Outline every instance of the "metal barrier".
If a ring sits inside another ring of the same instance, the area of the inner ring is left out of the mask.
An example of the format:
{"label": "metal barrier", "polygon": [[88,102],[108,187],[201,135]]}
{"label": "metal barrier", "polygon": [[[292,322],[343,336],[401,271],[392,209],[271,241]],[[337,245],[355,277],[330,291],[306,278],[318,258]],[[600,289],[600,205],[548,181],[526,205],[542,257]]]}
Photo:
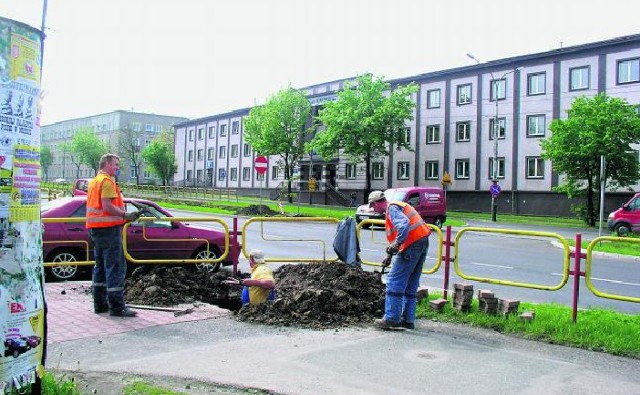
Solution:
{"label": "metal barrier", "polygon": [[334,262],[338,260],[338,258],[327,260],[326,257],[326,246],[324,240],[312,239],[288,238],[271,238],[265,234],[264,225],[265,222],[311,222],[334,223],[341,222],[335,218],[321,217],[255,217],[246,221],[242,228],[242,253],[248,259],[249,253],[247,252],[246,229],[251,223],[260,222],[261,226],[261,230],[260,235],[263,240],[267,241],[290,242],[298,242],[302,241],[307,242],[314,242],[322,245],[323,255],[323,259],[305,258],[266,258],[265,261],[270,262]]}
{"label": "metal barrier", "polygon": [[608,241],[619,242],[621,241],[635,243],[640,246],[640,239],[624,238],[620,237],[600,236],[591,241],[587,248],[586,257],[586,263],[584,276],[587,288],[595,295],[599,297],[629,302],[640,303],[640,298],[606,293],[599,290],[593,285],[591,276],[592,268],[592,264],[593,248],[599,243],[603,241]]}

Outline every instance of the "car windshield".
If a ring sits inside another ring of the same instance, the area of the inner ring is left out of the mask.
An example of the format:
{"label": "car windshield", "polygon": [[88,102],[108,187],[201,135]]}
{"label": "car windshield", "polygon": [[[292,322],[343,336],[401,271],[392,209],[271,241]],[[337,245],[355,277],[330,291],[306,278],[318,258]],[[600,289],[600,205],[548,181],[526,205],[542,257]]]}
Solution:
{"label": "car windshield", "polygon": [[41,213],[44,213],[51,209],[61,206],[67,203],[72,198],[69,197],[65,198],[60,198],[49,201],[41,201],[41,207],[40,209]]}
{"label": "car windshield", "polygon": [[407,193],[405,191],[401,191],[394,189],[389,189],[384,192],[386,200],[389,201],[403,201]]}

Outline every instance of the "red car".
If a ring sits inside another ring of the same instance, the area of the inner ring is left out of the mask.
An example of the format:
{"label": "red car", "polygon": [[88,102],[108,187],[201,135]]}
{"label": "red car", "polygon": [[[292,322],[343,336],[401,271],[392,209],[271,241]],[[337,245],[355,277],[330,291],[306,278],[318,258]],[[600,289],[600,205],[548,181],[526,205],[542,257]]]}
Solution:
{"label": "red car", "polygon": [[[224,251],[224,231],[205,226],[216,222],[200,222],[198,226],[180,222],[158,221],[144,221],[146,229],[143,235],[143,226],[141,221],[136,221],[127,228],[127,250],[134,259],[214,259],[221,256]],[[90,241],[85,223],[43,223],[44,228],[43,239],[43,252],[44,262],[63,262],[86,261],[87,245]],[[62,198],[41,203],[41,218],[86,218],[86,196]],[[151,200],[124,198],[127,212],[132,212],[142,209],[147,209],[142,217],[168,218],[173,216]],[[47,273],[51,278],[59,280],[70,280],[78,277],[80,269],[89,269],[93,266],[55,266],[47,268]],[[235,250],[235,261],[239,257],[240,247],[237,241],[233,249],[233,239],[230,237],[230,251],[222,265],[229,265],[233,263],[232,254]],[[221,264],[197,263],[194,267],[211,271],[217,271]],[[89,244],[89,258],[93,261],[93,247]]]}

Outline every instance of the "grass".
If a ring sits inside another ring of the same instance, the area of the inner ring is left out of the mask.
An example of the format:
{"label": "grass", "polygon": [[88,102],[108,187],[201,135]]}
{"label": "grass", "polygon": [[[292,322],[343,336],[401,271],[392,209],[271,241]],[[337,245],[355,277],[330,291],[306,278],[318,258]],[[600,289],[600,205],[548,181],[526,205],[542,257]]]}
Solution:
{"label": "grass", "polygon": [[136,381],[136,382],[129,384],[125,387],[123,391],[123,395],[175,395],[186,394],[181,392],[176,392],[163,388],[151,385],[142,381]]}
{"label": "grass", "polygon": [[57,377],[51,372],[45,372],[43,377],[41,381],[42,387],[42,395],[81,395],[81,393],[78,389],[74,380],[72,379],[67,379],[65,375]]}
{"label": "grass", "polygon": [[[531,322],[521,321],[517,315],[504,317],[500,315],[488,315],[478,310],[478,299],[473,299],[471,312],[465,313],[457,311],[448,302],[442,312],[437,312],[431,309],[427,301],[423,301],[417,308],[417,316],[423,319],[474,326],[493,330],[503,333],[519,336],[527,339],[568,346],[633,358],[640,359],[640,316],[620,313],[605,309],[595,309],[578,312],[576,324],[572,323],[572,308],[557,304],[536,304],[521,302],[519,308],[519,312],[530,311],[535,312],[535,319]],[[429,301],[441,298],[442,294],[435,293],[428,296]]]}
{"label": "grass", "polygon": [[[640,256],[640,235],[631,235],[623,238],[627,240],[619,241],[610,241],[606,240],[598,243],[594,246],[593,251],[597,251],[632,256]],[[586,249],[589,245],[591,241],[581,241],[581,248]],[[575,240],[569,239],[568,241],[571,246],[575,246]],[[613,233],[611,236],[615,236]]]}

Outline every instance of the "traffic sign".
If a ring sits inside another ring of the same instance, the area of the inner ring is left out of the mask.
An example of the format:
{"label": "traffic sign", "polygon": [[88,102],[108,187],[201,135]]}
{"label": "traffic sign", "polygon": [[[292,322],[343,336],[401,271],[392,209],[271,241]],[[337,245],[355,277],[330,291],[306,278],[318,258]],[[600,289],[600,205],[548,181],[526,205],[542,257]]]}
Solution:
{"label": "traffic sign", "polygon": [[263,174],[267,171],[268,167],[268,161],[267,157],[263,156],[258,156],[257,158],[256,156],[254,163],[254,167],[257,173],[259,174]]}
{"label": "traffic sign", "polygon": [[500,193],[501,192],[501,188],[498,183],[494,183],[494,184],[490,186],[489,190],[491,194],[493,197],[497,197]]}
{"label": "traffic sign", "polygon": [[313,177],[311,177],[308,182],[309,191],[314,191],[316,188],[316,179]]}
{"label": "traffic sign", "polygon": [[443,186],[450,185],[451,183],[451,178],[448,172],[445,171],[443,175],[442,180],[441,182]]}

